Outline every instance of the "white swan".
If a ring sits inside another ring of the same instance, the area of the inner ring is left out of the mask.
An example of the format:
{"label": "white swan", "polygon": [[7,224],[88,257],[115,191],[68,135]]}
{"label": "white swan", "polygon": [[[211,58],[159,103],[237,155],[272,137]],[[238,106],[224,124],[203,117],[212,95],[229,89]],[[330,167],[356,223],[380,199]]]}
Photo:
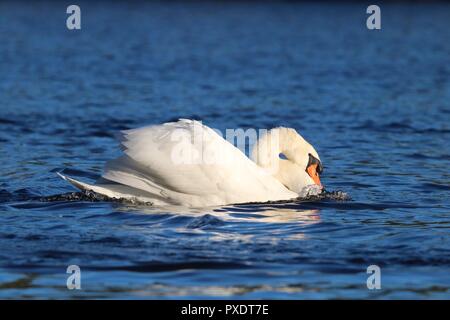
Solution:
{"label": "white swan", "polygon": [[[252,151],[253,161],[232,144],[221,137],[217,132],[197,121],[181,119],[180,121],[148,126],[122,132],[121,143],[124,155],[106,163],[102,177],[93,186],[62,175],[60,176],[82,190],[89,190],[108,197],[150,202],[156,205],[180,205],[194,207],[199,207],[254,202],[262,202],[292,199],[298,197],[299,192],[308,185],[315,184],[321,186],[319,175],[323,169],[316,150],[293,129],[283,127],[272,129],[262,136],[255,145]],[[286,159],[280,159],[280,154],[284,155]]]}

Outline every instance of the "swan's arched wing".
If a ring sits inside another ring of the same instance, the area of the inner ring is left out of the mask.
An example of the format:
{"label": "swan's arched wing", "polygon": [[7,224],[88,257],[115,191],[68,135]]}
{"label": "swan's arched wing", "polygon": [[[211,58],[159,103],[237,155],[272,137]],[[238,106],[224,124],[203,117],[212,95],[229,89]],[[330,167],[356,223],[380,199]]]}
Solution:
{"label": "swan's arched wing", "polygon": [[201,205],[209,203],[232,203],[254,201],[265,201],[277,198],[286,190],[277,180],[268,175],[236,148],[224,139],[216,132],[197,121],[189,120],[182,120],[175,122],[124,131],[120,141],[125,155],[106,164],[103,177],[108,180],[148,192],[153,195],[170,201],[174,203],[191,203]]}

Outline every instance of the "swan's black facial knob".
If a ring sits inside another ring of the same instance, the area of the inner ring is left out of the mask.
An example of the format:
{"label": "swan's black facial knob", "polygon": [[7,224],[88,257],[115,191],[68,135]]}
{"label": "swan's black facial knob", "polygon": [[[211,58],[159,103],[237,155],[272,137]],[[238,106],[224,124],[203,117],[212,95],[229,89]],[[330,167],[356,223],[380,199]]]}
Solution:
{"label": "swan's black facial knob", "polygon": [[316,158],[310,154],[309,155],[309,160],[306,169],[306,171],[311,178],[314,182],[316,184],[320,186],[322,186],[320,179],[320,175],[323,171],[323,167],[320,161]]}

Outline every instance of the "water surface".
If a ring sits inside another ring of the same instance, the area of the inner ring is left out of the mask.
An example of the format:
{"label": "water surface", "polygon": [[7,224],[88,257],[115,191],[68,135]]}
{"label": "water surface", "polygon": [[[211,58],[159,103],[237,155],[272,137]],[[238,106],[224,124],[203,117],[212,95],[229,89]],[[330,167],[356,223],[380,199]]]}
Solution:
{"label": "water surface", "polygon": [[[1,2],[0,31],[0,298],[320,298],[379,298],[448,299],[450,291],[450,145],[450,6],[446,4],[382,5],[382,31],[370,31],[365,28],[365,6],[355,4],[251,3],[140,3],[82,2],[82,31],[70,31],[65,28],[65,4],[57,2]],[[295,128],[317,148],[325,167],[322,181],[329,190],[341,190],[351,195],[352,201],[313,201],[273,204],[228,206],[198,210],[178,208],[165,209],[106,202],[74,201],[41,202],[39,197],[76,191],[55,174],[60,171],[86,181],[93,181],[101,174],[103,162],[121,154],[113,136],[120,130],[182,118],[197,118],[213,128],[269,128],[281,125]],[[82,269],[82,290],[67,290],[65,268],[74,263]],[[382,290],[368,290],[366,268],[374,264],[382,268]]]}

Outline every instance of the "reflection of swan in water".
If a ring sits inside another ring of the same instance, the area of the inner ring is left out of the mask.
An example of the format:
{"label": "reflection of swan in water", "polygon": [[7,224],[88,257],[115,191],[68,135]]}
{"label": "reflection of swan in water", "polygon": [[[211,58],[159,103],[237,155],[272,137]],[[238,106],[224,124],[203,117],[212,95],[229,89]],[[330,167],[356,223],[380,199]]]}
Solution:
{"label": "reflection of swan in water", "polygon": [[[124,132],[121,141],[125,155],[106,164],[102,178],[93,185],[82,182],[60,175],[81,190],[89,190],[108,197],[134,200],[161,205],[180,205],[194,207],[199,207],[254,202],[262,202],[294,199],[309,185],[321,186],[319,175],[323,169],[320,159],[314,148],[293,129],[287,128],[276,128],[271,130],[257,142],[252,152],[252,156],[257,162],[251,160],[242,152],[210,128],[192,120],[179,120],[181,121],[150,126]],[[196,156],[195,161],[182,162],[180,158],[187,154]],[[213,162],[205,161],[204,156],[205,152],[212,156]],[[280,159],[280,154],[284,155],[286,159]]]}
{"label": "reflection of swan in water", "polygon": [[237,222],[274,223],[289,223],[312,224],[320,222],[320,210],[314,209],[295,209],[279,206],[252,205],[251,207],[233,206],[229,206],[218,208],[206,208],[200,209],[192,208],[188,208],[180,206],[165,206],[163,211],[159,208],[148,206],[126,206],[117,209],[121,211],[133,212],[139,210],[136,212],[147,214],[160,214],[164,215],[168,213],[171,214],[181,215],[190,217],[199,218],[207,216],[211,216],[219,219],[223,221]]}
{"label": "reflection of swan in water", "polygon": [[[178,232],[201,233],[204,227],[208,227],[209,241],[240,241],[244,243],[254,243],[256,234],[259,240],[278,242],[280,239],[287,240],[303,240],[307,238],[302,227],[320,223],[320,219],[319,210],[313,209],[304,210],[273,206],[269,207],[265,206],[252,206],[243,211],[241,206],[231,206],[218,209],[199,209],[176,206],[167,208],[167,212],[162,211],[158,208],[150,206],[136,207],[137,206],[124,207],[120,210],[129,211],[134,211],[138,208],[138,213],[151,214],[157,214],[166,215],[167,213],[194,218],[184,225],[175,227]],[[266,224],[272,230],[263,234],[255,233],[253,229],[265,228]],[[232,224],[233,228],[229,228],[223,229],[223,225]],[[289,232],[283,226],[288,224]],[[226,229],[226,233],[221,231]]]}
{"label": "reflection of swan in water", "polygon": [[254,212],[262,217],[257,220],[262,222],[279,223],[295,223],[312,224],[320,222],[319,210],[315,209],[311,210],[297,210],[286,208],[269,208],[260,212]]}

